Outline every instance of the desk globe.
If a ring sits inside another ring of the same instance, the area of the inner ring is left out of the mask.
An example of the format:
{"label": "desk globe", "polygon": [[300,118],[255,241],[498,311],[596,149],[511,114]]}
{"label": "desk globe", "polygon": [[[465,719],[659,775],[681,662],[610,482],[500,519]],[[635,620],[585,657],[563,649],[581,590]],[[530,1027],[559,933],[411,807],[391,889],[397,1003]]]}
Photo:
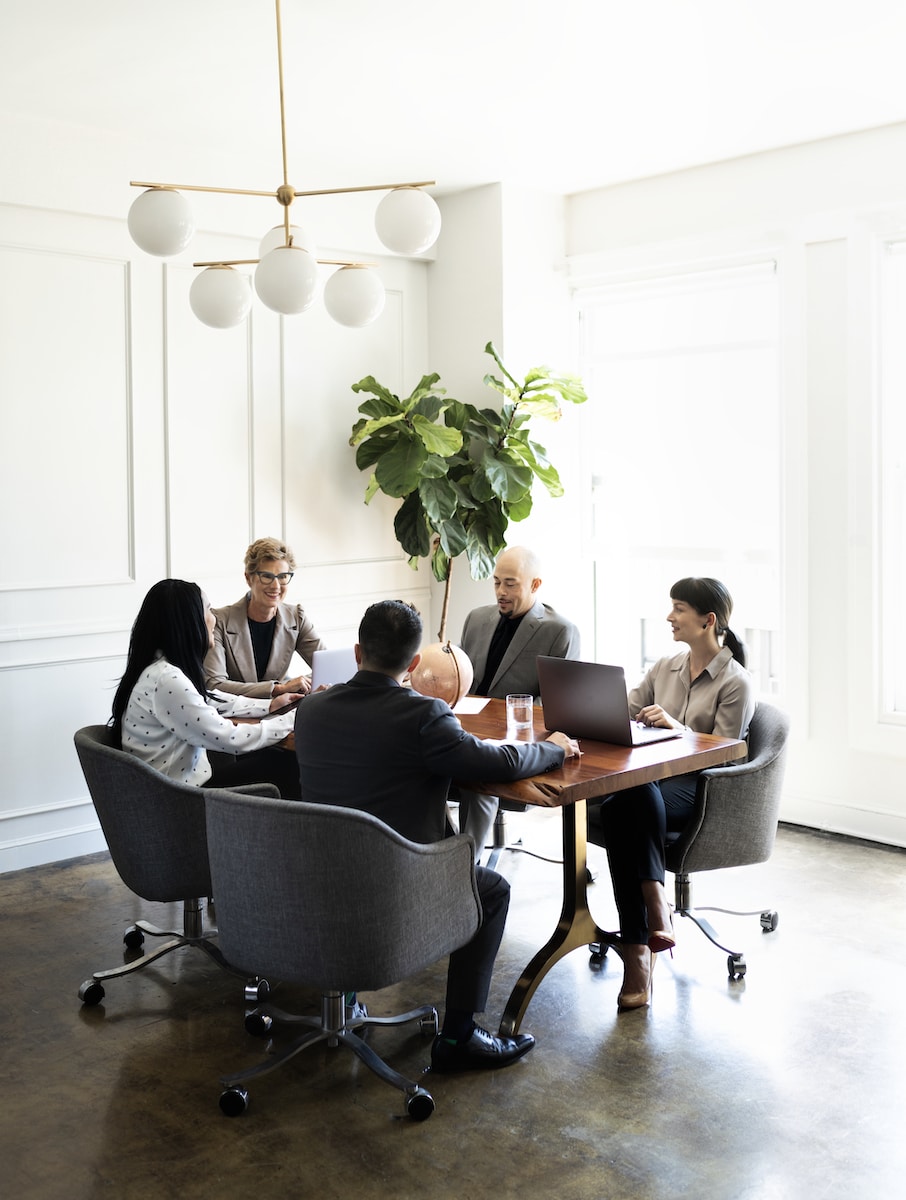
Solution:
{"label": "desk globe", "polygon": [[462,648],[447,641],[446,643],[433,643],[422,649],[420,661],[411,674],[411,686],[421,694],[442,699],[452,707],[468,692],[473,682],[474,670],[470,660]]}

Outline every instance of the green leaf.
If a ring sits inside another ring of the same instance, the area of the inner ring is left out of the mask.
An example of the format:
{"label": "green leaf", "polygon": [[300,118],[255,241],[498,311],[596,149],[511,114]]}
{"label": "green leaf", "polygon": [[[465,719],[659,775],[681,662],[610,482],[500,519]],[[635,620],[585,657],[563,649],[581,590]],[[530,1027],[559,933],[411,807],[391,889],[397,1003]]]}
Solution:
{"label": "green leaf", "polygon": [[446,394],[443,388],[434,388],[440,377],[436,372],[431,374],[423,376],[419,383],[408,398],[403,402],[403,406],[407,412],[411,412],[425,397],[432,393],[442,395]]}
{"label": "green leaf", "polygon": [[562,407],[557,396],[549,392],[542,392],[534,395],[527,395],[523,398],[522,407],[525,412],[550,420],[559,420],[562,415]]}
{"label": "green leaf", "polygon": [[381,489],[373,472],[366,487],[364,503],[368,505],[374,496]]}
{"label": "green leaf", "polygon": [[516,461],[515,457],[501,453],[496,456],[489,455],[483,463],[483,469],[494,493],[504,501],[513,502],[520,499],[530,489],[532,481],[532,469],[524,464]]}
{"label": "green leaf", "polygon": [[444,412],[444,421],[447,426],[463,431],[475,410],[474,406],[465,404],[459,401],[453,400],[447,406]]}
{"label": "green leaf", "polygon": [[457,499],[457,503],[460,508],[464,508],[468,510],[477,508],[477,504],[467,486],[467,482],[471,479],[471,473],[466,479],[462,481],[454,479],[449,480],[452,486]]}
{"label": "green leaf", "polygon": [[448,557],[452,559],[463,553],[467,544],[467,536],[465,528],[460,521],[454,519],[443,523],[437,529],[443,549]]}
{"label": "green leaf", "polygon": [[531,491],[527,491],[525,495],[517,501],[506,504],[506,512],[510,521],[515,522],[521,521],[527,518],[531,514],[533,503]]}
{"label": "green leaf", "polygon": [[356,464],[359,470],[364,470],[369,468],[390,449],[398,442],[398,432],[390,430],[384,430],[367,440],[360,443],[356,450]]}
{"label": "green leaf", "polygon": [[422,443],[417,438],[399,438],[398,443],[377,461],[375,473],[381,488],[388,496],[403,497],[417,489],[421,467],[427,457],[427,453]]}
{"label": "green leaf", "polygon": [[427,478],[423,477],[418,486],[418,490],[422,505],[429,519],[436,528],[441,523],[450,519],[456,511],[457,499],[454,489],[445,478]]}
{"label": "green leaf", "polygon": [[400,406],[399,398],[374,379],[374,377],[369,375],[351,386],[354,392],[370,392],[398,410]]}
{"label": "green leaf", "polygon": [[358,411],[367,417],[374,418],[378,418],[395,413],[401,412],[400,405],[376,398],[372,398],[365,401],[358,406]]}
{"label": "green leaf", "polygon": [[492,342],[489,341],[485,347],[485,353],[489,355],[493,358],[497,365],[503,373],[508,378],[515,389],[519,391],[519,385],[515,379],[511,376],[504,366]]}
{"label": "green leaf", "polygon": [[397,539],[404,552],[411,557],[426,557],[430,551],[430,531],[417,491],[405,499],[396,514],[394,521],[394,528]]}
{"label": "green leaf", "polygon": [[433,394],[423,397],[410,411],[410,416],[414,418],[417,414],[432,423],[436,421],[445,407],[445,402],[438,396]]}
{"label": "green leaf", "polygon": [[445,552],[440,542],[438,542],[433,549],[431,557],[431,566],[433,575],[438,582],[446,582],[449,575],[449,568],[450,562],[449,557]]}
{"label": "green leaf", "polygon": [[429,454],[421,468],[421,474],[423,478],[430,478],[434,479],[445,478],[449,477],[449,460],[434,454]]}
{"label": "green leaf", "polygon": [[417,414],[412,417],[412,424],[421,440],[427,451],[446,457],[457,452],[462,447],[462,433],[457,429],[434,424],[422,416]]}
{"label": "green leaf", "polygon": [[364,422],[357,422],[350,438],[350,444],[353,445],[383,428],[392,425],[400,425],[404,420],[404,416],[399,413],[390,415]]}

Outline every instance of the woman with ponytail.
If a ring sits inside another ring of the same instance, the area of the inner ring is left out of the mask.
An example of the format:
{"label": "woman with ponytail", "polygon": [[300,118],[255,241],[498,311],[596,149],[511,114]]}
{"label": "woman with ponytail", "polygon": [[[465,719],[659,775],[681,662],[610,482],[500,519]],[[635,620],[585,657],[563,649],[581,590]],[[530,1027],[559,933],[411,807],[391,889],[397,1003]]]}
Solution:
{"label": "woman with ponytail", "polygon": [[[618,1000],[620,1012],[648,1004],[655,953],[674,947],[671,913],[664,886],[666,834],[682,830],[692,814],[698,779],[694,772],[623,791],[588,809],[589,839],[606,847],[620,923],[621,941],[615,946],[624,964],[624,980]],[[745,647],[728,626],[733,604],[727,588],[717,579],[692,577],[679,580],[670,591],[672,606],[667,618],[675,641],[686,643],[687,651],[657,661],[629,696],[630,715],[643,724],[744,739],[755,708],[754,686],[746,667]]]}

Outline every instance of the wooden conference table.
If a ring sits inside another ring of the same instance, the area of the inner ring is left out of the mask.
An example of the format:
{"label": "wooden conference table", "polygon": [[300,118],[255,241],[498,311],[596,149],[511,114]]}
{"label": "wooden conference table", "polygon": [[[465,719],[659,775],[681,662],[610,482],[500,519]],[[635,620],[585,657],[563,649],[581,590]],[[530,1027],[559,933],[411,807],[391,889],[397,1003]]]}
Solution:
{"label": "wooden conference table", "polygon": [[[586,862],[586,801],[652,781],[726,764],[746,756],[747,748],[745,741],[687,732],[681,737],[637,747],[622,747],[580,738],[581,758],[567,760],[562,768],[523,781],[487,783],[459,780],[473,790],[540,806],[561,808],[563,825],[563,904],[560,919],[550,938],[524,969],[511,994],[501,1019],[499,1034],[507,1037],[517,1032],[535,989],[556,962],[574,949],[596,942],[613,943],[618,935],[599,929],[588,908]],[[457,713],[464,729],[481,738],[502,739],[506,734],[505,700],[491,699],[479,713]],[[542,709],[535,707],[535,740],[546,738]]]}

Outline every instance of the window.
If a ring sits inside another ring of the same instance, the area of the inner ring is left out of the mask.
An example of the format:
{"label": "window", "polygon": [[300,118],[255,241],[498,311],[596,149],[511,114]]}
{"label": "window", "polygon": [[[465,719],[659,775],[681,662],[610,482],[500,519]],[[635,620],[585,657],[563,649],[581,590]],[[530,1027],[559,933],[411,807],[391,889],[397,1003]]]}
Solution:
{"label": "window", "polygon": [[906,720],[906,624],[903,619],[904,597],[906,593],[906,335],[906,240],[885,244],[881,267],[880,410],[880,514],[881,651],[880,660],[882,710],[887,720]]}
{"label": "window", "polygon": [[633,681],[651,660],[676,651],[666,623],[670,585],[681,576],[700,575],[720,577],[734,597],[733,629],[747,641],[759,691],[768,696],[780,688],[779,639],[781,600],[781,487],[779,293],[775,264],[771,261],[603,285],[577,294],[582,330],[581,370],[592,401],[588,408],[587,464],[592,481],[591,538],[596,567],[596,658],[622,664]]}

